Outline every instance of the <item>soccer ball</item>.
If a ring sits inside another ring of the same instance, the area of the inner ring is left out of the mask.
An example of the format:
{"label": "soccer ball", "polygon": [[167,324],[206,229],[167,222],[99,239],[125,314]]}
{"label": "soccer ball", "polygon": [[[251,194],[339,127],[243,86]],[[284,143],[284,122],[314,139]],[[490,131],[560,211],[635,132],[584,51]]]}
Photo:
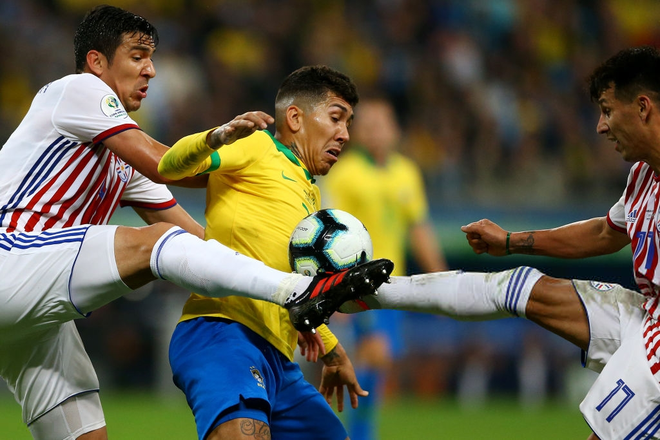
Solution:
{"label": "soccer ball", "polygon": [[352,267],[358,264],[371,260],[373,256],[373,249],[370,235],[361,221],[347,212],[336,209],[324,209],[313,213],[301,220],[292,233],[289,244],[289,260],[292,270],[303,275],[313,276],[320,272],[335,272]]}

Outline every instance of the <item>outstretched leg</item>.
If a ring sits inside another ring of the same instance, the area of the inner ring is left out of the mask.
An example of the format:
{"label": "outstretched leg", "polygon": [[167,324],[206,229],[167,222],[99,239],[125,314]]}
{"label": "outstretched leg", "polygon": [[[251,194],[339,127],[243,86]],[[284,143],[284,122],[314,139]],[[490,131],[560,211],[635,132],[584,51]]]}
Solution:
{"label": "outstretched leg", "polygon": [[272,302],[290,309],[294,326],[299,329],[309,330],[322,324],[344,302],[362,295],[374,293],[376,288],[388,279],[393,266],[389,260],[378,260],[338,274],[323,274],[312,277],[276,270],[267,266],[263,262],[244,256],[214,240],[205,241],[175,226],[165,223],[140,228],[122,227],[90,227],[75,266],[71,284],[72,300],[81,313],[85,314],[157,278],[169,281],[203,296],[218,297],[236,295]]}
{"label": "outstretched leg", "polygon": [[340,312],[353,313],[365,310],[382,308],[438,314],[461,320],[490,320],[517,316],[524,317],[559,335],[583,349],[587,348],[589,340],[589,327],[585,310],[570,280],[551,278],[532,268],[523,266],[515,269],[493,273],[478,273],[457,271],[425,274],[408,277],[392,277],[391,283],[381,285],[376,296],[364,296],[359,300],[346,303],[339,308]]}

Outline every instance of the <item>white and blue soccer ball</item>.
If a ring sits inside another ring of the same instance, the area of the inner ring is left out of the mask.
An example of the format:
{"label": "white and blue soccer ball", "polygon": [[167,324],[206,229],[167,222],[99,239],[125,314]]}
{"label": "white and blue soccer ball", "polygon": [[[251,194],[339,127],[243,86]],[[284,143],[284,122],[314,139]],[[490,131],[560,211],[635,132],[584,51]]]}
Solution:
{"label": "white and blue soccer ball", "polygon": [[366,228],[361,221],[347,212],[336,209],[324,209],[313,213],[301,220],[292,233],[289,244],[289,260],[292,270],[303,275],[313,276],[321,272],[337,272],[371,260],[373,256],[373,250],[371,238]]}

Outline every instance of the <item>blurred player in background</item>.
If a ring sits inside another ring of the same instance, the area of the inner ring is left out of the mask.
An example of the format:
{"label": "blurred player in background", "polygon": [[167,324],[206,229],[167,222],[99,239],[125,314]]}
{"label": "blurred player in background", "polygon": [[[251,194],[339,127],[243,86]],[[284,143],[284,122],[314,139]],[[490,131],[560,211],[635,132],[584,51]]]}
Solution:
{"label": "blurred player in background", "polygon": [[[346,75],[324,66],[307,66],[294,71],[282,82],[275,100],[275,119],[262,112],[245,113],[243,126],[236,121],[219,128],[222,146],[209,147],[206,142],[209,131],[193,135],[176,144],[161,160],[159,171],[168,178],[182,178],[207,172],[206,239],[214,239],[281,271],[291,270],[288,258],[289,237],[302,218],[320,208],[320,194],[313,177],[326,174],[335,163],[349,136],[348,129],[353,120],[353,109],[359,99],[355,85]],[[357,407],[358,396],[366,395],[357,381],[353,367],[343,348],[325,325],[319,328],[325,348],[323,376],[320,393],[304,379],[299,366],[293,360],[298,334],[285,310],[266,302],[237,297],[210,299],[192,292],[170,342],[170,360],[176,385],[183,391],[194,414],[200,439],[240,439],[257,438],[340,440],[347,438],[347,432],[328,404],[336,389],[339,410],[343,410],[343,385],[347,386],[352,406]],[[274,121],[276,130],[274,135],[263,129]],[[375,263],[391,270],[391,262],[382,260]],[[329,278],[328,285],[344,275],[340,272]]]}
{"label": "blurred player in background", "polygon": [[[395,263],[394,275],[406,275],[406,258],[409,250],[420,269],[425,272],[447,271],[447,264],[429,218],[428,206],[421,172],[416,164],[397,151],[401,141],[401,131],[393,106],[384,98],[370,98],[361,102],[357,115],[350,147],[335,167],[321,182],[325,206],[348,211],[364,223],[372,239],[375,258],[386,257]],[[401,323],[403,311],[381,310],[373,313],[354,315],[348,324],[354,330],[355,352],[353,357],[359,382],[371,391],[369,397],[363,400],[358,410],[346,413],[348,432],[353,440],[377,440],[377,411],[381,403],[385,379],[393,361],[400,357],[402,346]]]}
{"label": "blurred player in background", "polygon": [[496,273],[445,272],[408,277],[393,277],[392,282],[380,288],[377,296],[346,304],[340,310],[357,311],[366,307],[411,310],[448,315],[457,319],[481,320],[523,316],[581,348],[583,365],[600,374],[580,405],[580,409],[593,432],[588,439],[660,439],[660,298],[660,129],[660,52],[651,46],[622,50],[595,69],[589,79],[590,98],[599,105],[600,115],[596,130],[611,141],[624,160],[633,163],[623,195],[610,209],[606,216],[589,219],[546,230],[519,232],[508,232],[489,220],[481,220],[462,227],[475,253],[502,256],[516,253],[564,258],[582,258],[610,254],[630,245],[632,250],[634,275],[639,292],[604,282],[552,278],[529,266]]}
{"label": "blurred player in background", "polygon": [[[107,439],[97,376],[72,320],[87,316],[90,312],[159,277],[209,296],[243,295],[283,305],[290,296],[289,304],[301,308],[301,298],[339,298],[359,286],[365,286],[360,268],[329,292],[320,287],[328,278],[311,278],[274,270],[215,242],[202,240],[204,229],[176,203],[166,186],[153,182],[172,183],[158,175],[157,164],[167,148],[140,130],[128,113],[139,109],[155,72],[152,57],[158,42],[157,31],[146,19],[115,7],[101,6],[89,12],[77,28],[74,40],[76,73],[47,84],[37,93],[25,118],[0,150],[0,304],[0,374],[21,405],[24,420],[36,440]],[[150,227],[136,228],[106,225],[118,205],[132,206]],[[194,179],[181,184],[199,185]]]}

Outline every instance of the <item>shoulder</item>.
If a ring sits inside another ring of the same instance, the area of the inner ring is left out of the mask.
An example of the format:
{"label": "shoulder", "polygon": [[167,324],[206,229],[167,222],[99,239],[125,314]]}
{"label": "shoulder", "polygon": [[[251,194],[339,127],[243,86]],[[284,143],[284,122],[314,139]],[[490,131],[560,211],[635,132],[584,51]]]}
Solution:
{"label": "shoulder", "polygon": [[228,146],[242,147],[246,146],[268,148],[272,147],[274,143],[268,134],[262,130],[258,130],[248,136],[237,140],[232,144]]}
{"label": "shoulder", "polygon": [[110,93],[114,93],[110,87],[102,80],[93,74],[85,73],[81,73],[79,74],[71,74],[64,77],[59,80],[63,85],[69,88],[101,89]]}
{"label": "shoulder", "polygon": [[266,132],[259,130],[246,137],[239,139],[233,143],[218,150],[221,152],[229,147],[231,150],[238,151],[240,150],[241,154],[251,156],[256,158],[261,157],[268,151],[275,150],[274,144],[271,138]]}

